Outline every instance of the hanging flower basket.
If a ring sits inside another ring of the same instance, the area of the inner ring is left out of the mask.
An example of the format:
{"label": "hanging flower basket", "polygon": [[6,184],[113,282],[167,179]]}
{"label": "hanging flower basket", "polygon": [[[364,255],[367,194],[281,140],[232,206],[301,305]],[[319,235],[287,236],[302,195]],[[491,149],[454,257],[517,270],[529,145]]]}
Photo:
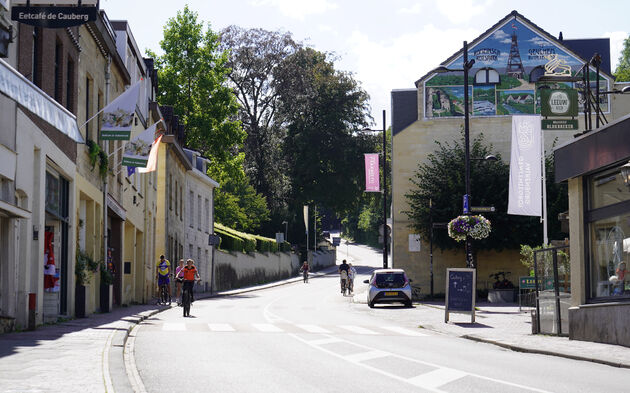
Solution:
{"label": "hanging flower basket", "polygon": [[471,236],[473,239],[480,240],[488,237],[491,231],[491,222],[481,215],[463,215],[451,220],[448,224],[448,233],[450,237],[457,241],[464,241],[467,235]]}

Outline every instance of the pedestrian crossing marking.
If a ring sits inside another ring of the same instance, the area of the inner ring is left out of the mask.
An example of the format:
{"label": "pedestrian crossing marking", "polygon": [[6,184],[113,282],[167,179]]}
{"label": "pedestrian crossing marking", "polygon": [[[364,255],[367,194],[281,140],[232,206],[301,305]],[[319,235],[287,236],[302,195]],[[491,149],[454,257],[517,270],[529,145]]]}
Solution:
{"label": "pedestrian crossing marking", "polygon": [[352,362],[360,362],[379,358],[391,355],[389,353],[378,350],[373,350],[371,351],[363,352],[356,354],[346,356],[345,359]]}
{"label": "pedestrian crossing marking", "polygon": [[402,327],[394,326],[385,326],[380,328],[391,331],[395,333],[401,334],[403,335],[421,337],[427,336],[427,334],[416,331]]}
{"label": "pedestrian crossing marking", "polygon": [[340,328],[347,330],[353,333],[371,335],[376,335],[379,334],[369,329],[363,327],[352,325],[341,325]]}
{"label": "pedestrian crossing marking", "polygon": [[211,331],[216,332],[233,332],[237,331],[229,324],[225,323],[208,323],[208,326]]}
{"label": "pedestrian crossing marking", "polygon": [[184,323],[171,323],[167,322],[162,325],[162,330],[165,331],[186,331],[186,324]]}
{"label": "pedestrian crossing marking", "polygon": [[330,331],[326,329],[316,325],[306,324],[299,324],[295,326],[297,326],[302,329],[310,333],[319,333],[326,334],[331,333]]}
{"label": "pedestrian crossing marking", "polygon": [[336,338],[334,338],[330,337],[332,338],[327,338],[316,340],[309,340],[308,343],[312,345],[318,346],[335,343],[341,342],[343,340]]}
{"label": "pedestrian crossing marking", "polygon": [[459,379],[468,375],[467,373],[458,370],[447,368],[440,368],[435,370],[425,373],[409,379],[408,382],[419,387],[427,389],[436,389],[441,386]]}
{"label": "pedestrian crossing marking", "polygon": [[262,332],[283,332],[284,330],[272,324],[253,324],[254,328]]}

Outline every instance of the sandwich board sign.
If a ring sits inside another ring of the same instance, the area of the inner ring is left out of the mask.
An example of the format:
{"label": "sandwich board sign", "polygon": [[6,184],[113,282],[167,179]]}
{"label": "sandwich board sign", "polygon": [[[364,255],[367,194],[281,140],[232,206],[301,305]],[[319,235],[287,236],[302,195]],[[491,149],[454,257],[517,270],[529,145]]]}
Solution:
{"label": "sandwich board sign", "polygon": [[475,305],[476,283],[476,269],[470,268],[448,268],[446,276],[446,290],[445,313],[445,323],[449,322],[449,313],[457,313],[470,314],[471,318],[471,323],[475,323]]}

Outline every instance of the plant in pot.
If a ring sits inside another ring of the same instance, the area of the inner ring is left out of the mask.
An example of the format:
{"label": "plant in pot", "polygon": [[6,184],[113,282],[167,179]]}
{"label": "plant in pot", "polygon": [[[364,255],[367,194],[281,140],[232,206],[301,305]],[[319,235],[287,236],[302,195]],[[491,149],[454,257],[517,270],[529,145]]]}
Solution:
{"label": "plant in pot", "polygon": [[111,307],[110,302],[111,296],[112,286],[114,282],[114,277],[112,272],[108,268],[106,262],[100,262],[100,308],[101,312],[109,312]]}
{"label": "plant in pot", "polygon": [[464,241],[468,235],[475,240],[481,240],[487,238],[491,231],[491,225],[490,221],[481,215],[462,215],[455,218],[448,223],[448,235],[456,241]]}
{"label": "plant in pot", "polygon": [[90,282],[92,276],[98,269],[99,263],[91,258],[89,254],[77,248],[76,256],[75,273],[76,280],[75,293],[75,315],[80,318],[85,317],[86,291],[86,287]]}

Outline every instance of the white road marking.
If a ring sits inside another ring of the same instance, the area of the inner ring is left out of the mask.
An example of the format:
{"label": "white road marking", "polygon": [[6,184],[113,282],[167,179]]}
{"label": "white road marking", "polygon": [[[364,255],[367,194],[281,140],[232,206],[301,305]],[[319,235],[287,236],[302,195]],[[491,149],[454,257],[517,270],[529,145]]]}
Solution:
{"label": "white road marking", "polygon": [[345,356],[345,359],[349,361],[354,363],[359,362],[370,360],[383,357],[390,356],[391,354],[387,352],[376,350],[372,350],[374,351],[369,351],[351,355]]}
{"label": "white road marking", "polygon": [[321,327],[316,325],[306,324],[298,324],[296,326],[310,333],[331,333],[330,331]]}
{"label": "white road marking", "polygon": [[467,373],[458,370],[446,368],[440,368],[435,370],[425,373],[409,379],[408,382],[419,387],[429,389],[436,389],[441,386],[459,379],[468,375]]}
{"label": "white road marking", "polygon": [[162,326],[162,330],[165,331],[186,331],[186,327],[185,323],[164,323]]}
{"label": "white road marking", "polygon": [[329,338],[322,339],[316,340],[312,340],[308,341],[309,344],[317,346],[322,345],[330,344],[335,343],[342,342],[342,340],[337,338],[331,337]]}
{"label": "white road marking", "polygon": [[284,330],[272,324],[253,324],[254,328],[262,332],[283,332]]}
{"label": "white road marking", "polygon": [[234,332],[235,330],[230,324],[224,323],[208,323],[208,326],[211,331],[216,332]]}
{"label": "white road marking", "polygon": [[402,327],[394,326],[385,326],[381,328],[387,330],[400,334],[410,336],[414,336],[419,337],[428,336],[427,334],[416,331]]}
{"label": "white road marking", "polygon": [[378,333],[363,327],[352,325],[342,325],[338,326],[353,333],[369,335],[377,335]]}

